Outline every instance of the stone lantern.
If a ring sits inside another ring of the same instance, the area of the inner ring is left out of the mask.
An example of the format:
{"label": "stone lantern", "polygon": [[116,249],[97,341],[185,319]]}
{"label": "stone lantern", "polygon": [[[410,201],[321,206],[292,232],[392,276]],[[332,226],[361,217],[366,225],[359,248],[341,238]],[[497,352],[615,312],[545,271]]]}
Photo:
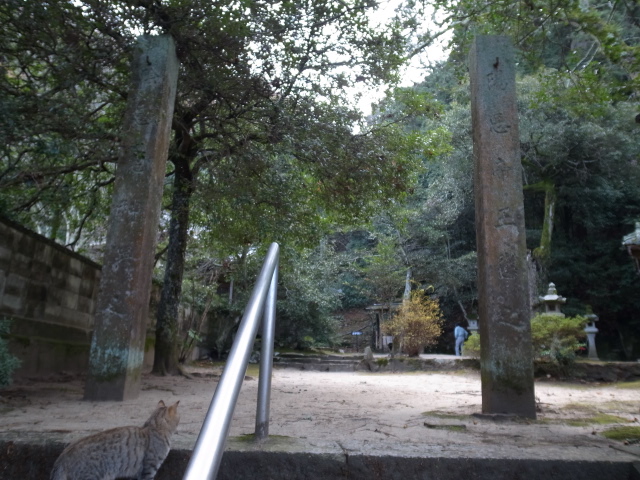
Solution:
{"label": "stone lantern", "polygon": [[598,321],[599,317],[593,313],[589,313],[585,316],[589,322],[584,329],[587,335],[588,345],[588,358],[594,360],[599,360],[596,349],[595,338],[596,333],[599,331],[595,326],[595,322]]}
{"label": "stone lantern", "polygon": [[540,303],[544,305],[545,311],[544,313],[550,315],[555,315],[563,317],[565,316],[560,309],[560,305],[566,303],[566,298],[558,295],[557,292],[556,287],[554,283],[549,283],[548,291],[546,295],[539,297]]}
{"label": "stone lantern", "polygon": [[467,320],[468,326],[468,330],[469,330],[471,334],[477,334],[478,330],[479,330],[478,319],[476,318],[468,318]]}
{"label": "stone lantern", "polygon": [[640,275],[640,222],[636,222],[635,227],[635,231],[630,234],[624,236],[622,244],[626,247],[629,254],[634,260],[637,273]]}
{"label": "stone lantern", "polygon": [[[551,315],[562,317],[566,316],[560,311],[560,305],[566,303],[566,298],[557,294],[557,291],[554,283],[550,283],[548,291],[545,296],[539,296],[540,304],[544,304],[545,310],[544,314]],[[588,322],[584,330],[587,335],[588,349],[588,359],[598,360],[595,341],[596,332],[600,331],[596,328],[595,323],[599,319],[597,315],[590,312],[584,316],[587,318]]]}

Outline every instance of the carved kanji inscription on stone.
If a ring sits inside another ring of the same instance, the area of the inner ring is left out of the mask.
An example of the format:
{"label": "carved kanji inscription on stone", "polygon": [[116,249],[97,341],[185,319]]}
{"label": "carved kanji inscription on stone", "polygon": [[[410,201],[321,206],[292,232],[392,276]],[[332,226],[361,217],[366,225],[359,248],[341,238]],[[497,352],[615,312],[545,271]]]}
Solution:
{"label": "carved kanji inscription on stone", "polygon": [[508,82],[504,74],[504,69],[500,65],[500,59],[496,57],[496,63],[493,64],[493,71],[487,74],[487,82],[489,89],[504,90],[508,87]]}
{"label": "carved kanji inscription on stone", "polygon": [[489,122],[491,130],[495,133],[502,134],[510,132],[511,127],[510,123],[502,113],[496,113],[489,116]]}
{"label": "carved kanji inscription on stone", "polygon": [[517,279],[518,275],[516,269],[517,259],[513,251],[509,251],[507,252],[502,252],[499,257],[499,261],[498,266],[500,278],[506,280],[513,280]]}
{"label": "carved kanji inscription on stone", "polygon": [[505,179],[509,178],[513,170],[513,165],[510,161],[509,163],[504,157],[496,156],[493,162],[493,171],[494,175],[500,179]]}
{"label": "carved kanji inscription on stone", "polygon": [[516,216],[514,212],[509,207],[499,208],[497,218],[496,227],[511,226],[516,224]]}
{"label": "carved kanji inscription on stone", "polygon": [[483,413],[513,414],[532,418],[536,417],[531,346],[530,317],[526,255],[522,185],[520,177],[520,154],[515,89],[515,69],[513,49],[507,37],[493,36],[478,36],[470,52],[471,94],[475,170],[474,177],[478,263],[478,302],[481,349],[482,407]]}

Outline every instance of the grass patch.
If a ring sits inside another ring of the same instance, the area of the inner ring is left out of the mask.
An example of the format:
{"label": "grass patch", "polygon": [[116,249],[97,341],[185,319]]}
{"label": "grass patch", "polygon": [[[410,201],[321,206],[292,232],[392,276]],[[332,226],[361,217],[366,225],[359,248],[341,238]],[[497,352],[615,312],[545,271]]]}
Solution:
{"label": "grass patch", "polygon": [[615,386],[616,388],[625,389],[640,389],[640,380],[636,380],[638,381],[633,381],[617,383]]}
{"label": "grass patch", "polygon": [[638,402],[629,400],[624,401],[622,400],[610,400],[601,404],[601,410],[623,412],[631,414],[637,415],[638,409]]}
{"label": "grass patch", "polygon": [[627,441],[640,441],[640,426],[623,426],[610,429],[603,432],[602,431],[602,435],[607,438],[612,440]]}
{"label": "grass patch", "polygon": [[594,415],[598,413],[598,409],[594,406],[590,404],[574,403],[570,403],[560,408],[563,410],[569,410],[584,413],[592,414]]}
{"label": "grass patch", "polygon": [[627,420],[621,417],[613,415],[607,414],[598,414],[592,417],[572,419],[567,420],[563,422],[570,426],[580,426],[599,425],[603,425],[619,423],[627,422]]}
{"label": "grass patch", "polygon": [[444,425],[429,424],[425,422],[424,426],[430,429],[434,429],[451,431],[456,432],[462,432],[466,431],[466,426],[464,425],[454,425],[450,424]]}
{"label": "grass patch", "polygon": [[246,371],[245,375],[256,377],[258,377],[260,368],[259,369],[259,364],[249,364]]}
{"label": "grass patch", "polygon": [[239,442],[246,443],[250,443],[255,442],[255,434],[246,434],[238,436],[232,438]]}
{"label": "grass patch", "polygon": [[[231,437],[229,439],[243,443],[252,443],[256,442],[255,433],[245,434],[239,436]],[[288,436],[276,435],[269,435],[266,439],[267,441],[272,440],[284,440],[292,438]]]}
{"label": "grass patch", "polygon": [[461,415],[451,414],[443,412],[437,411],[428,411],[422,413],[422,416],[433,417],[445,419],[449,420],[453,419],[458,420],[466,420],[470,417],[467,415]]}
{"label": "grass patch", "polygon": [[564,382],[558,381],[560,382],[553,382],[553,386],[564,389],[584,391],[589,390],[589,391],[594,390],[594,386],[589,384],[579,383]]}
{"label": "grass patch", "polygon": [[588,404],[576,403],[572,403],[564,406],[562,410],[585,414],[583,417],[560,420],[560,422],[571,426],[605,425],[615,423],[627,422],[627,419],[614,415],[602,413],[599,411],[598,407]]}

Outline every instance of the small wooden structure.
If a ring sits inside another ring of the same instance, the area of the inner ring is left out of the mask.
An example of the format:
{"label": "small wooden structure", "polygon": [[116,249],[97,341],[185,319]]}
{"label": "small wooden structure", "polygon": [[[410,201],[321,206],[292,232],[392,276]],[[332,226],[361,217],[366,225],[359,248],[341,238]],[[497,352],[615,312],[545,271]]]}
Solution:
{"label": "small wooden structure", "polygon": [[375,304],[366,308],[366,310],[374,315],[373,328],[373,341],[375,349],[379,351],[385,352],[389,351],[388,345],[393,342],[393,336],[383,335],[381,326],[383,322],[384,315],[389,313],[398,309],[401,303],[392,303],[390,304]]}

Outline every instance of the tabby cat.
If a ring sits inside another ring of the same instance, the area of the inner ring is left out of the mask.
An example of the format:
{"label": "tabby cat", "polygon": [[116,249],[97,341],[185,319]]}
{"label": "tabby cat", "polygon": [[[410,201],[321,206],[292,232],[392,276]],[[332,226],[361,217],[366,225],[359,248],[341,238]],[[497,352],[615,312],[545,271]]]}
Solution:
{"label": "tabby cat", "polygon": [[63,451],[55,463],[50,478],[52,480],[111,480],[122,477],[143,480],[152,480],[170,450],[170,437],[175,431],[179,422],[178,402],[168,408],[161,400],[155,411],[142,427],[129,426],[116,428],[95,434],[72,443]]}

